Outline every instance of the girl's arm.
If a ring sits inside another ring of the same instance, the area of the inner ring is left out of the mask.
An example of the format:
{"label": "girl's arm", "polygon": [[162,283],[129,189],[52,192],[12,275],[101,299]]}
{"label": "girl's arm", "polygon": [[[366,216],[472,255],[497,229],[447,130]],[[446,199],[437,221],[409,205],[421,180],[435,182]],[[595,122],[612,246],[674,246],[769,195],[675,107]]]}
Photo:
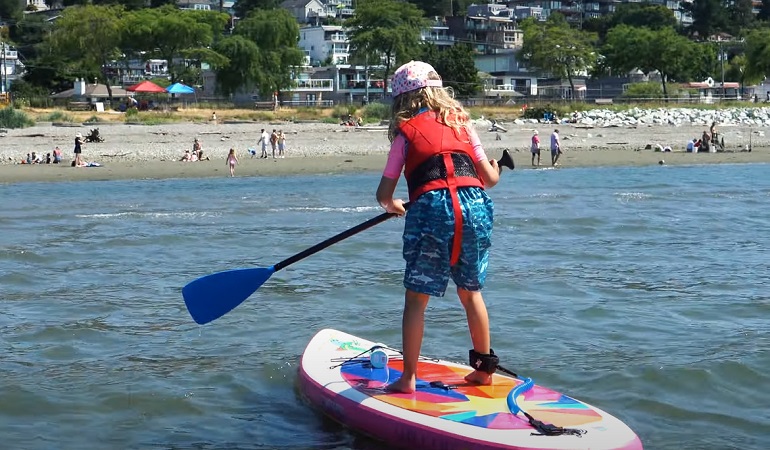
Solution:
{"label": "girl's arm", "polygon": [[377,189],[376,196],[378,203],[388,212],[397,214],[398,216],[405,214],[405,209],[403,205],[403,200],[399,199],[393,199],[393,195],[395,191],[398,182],[398,178],[394,179],[383,176]]}
{"label": "girl's arm", "polygon": [[485,187],[489,188],[493,187],[498,183],[500,174],[498,164],[496,160],[488,160],[477,134],[473,128],[469,126],[467,129],[471,144],[473,147],[475,155],[474,161],[476,170],[480,176],[484,183]]}

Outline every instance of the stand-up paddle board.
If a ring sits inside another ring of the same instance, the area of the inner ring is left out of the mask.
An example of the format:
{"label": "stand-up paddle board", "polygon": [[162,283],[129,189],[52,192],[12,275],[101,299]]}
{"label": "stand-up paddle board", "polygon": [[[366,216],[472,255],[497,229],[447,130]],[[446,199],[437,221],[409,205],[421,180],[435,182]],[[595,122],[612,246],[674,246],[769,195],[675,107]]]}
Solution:
{"label": "stand-up paddle board", "polygon": [[[557,392],[531,383],[530,379],[521,379],[495,373],[492,386],[479,386],[466,383],[463,377],[472,370],[467,366],[436,359],[421,358],[418,367],[417,391],[412,394],[393,393],[385,390],[385,386],[400,377],[404,362],[399,351],[333,329],[325,329],[317,333],[304,351],[299,372],[301,391],[311,404],[333,419],[354,430],[382,441],[394,447],[429,450],[476,449],[562,449],[607,449],[642,450],[641,441],[631,429],[617,418],[597,408]],[[547,435],[533,425],[524,412],[537,421],[566,431],[559,435]]]}

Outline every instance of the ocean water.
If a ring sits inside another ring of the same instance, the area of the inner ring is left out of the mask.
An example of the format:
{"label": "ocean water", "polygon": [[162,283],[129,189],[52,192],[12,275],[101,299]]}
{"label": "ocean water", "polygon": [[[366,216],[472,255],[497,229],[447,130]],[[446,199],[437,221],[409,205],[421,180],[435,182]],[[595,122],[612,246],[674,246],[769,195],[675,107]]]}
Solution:
{"label": "ocean water", "polygon": [[[186,310],[179,290],[189,281],[212,272],[242,267],[266,267],[380,213],[373,198],[379,173],[352,175],[52,183],[0,185],[0,435],[8,449],[173,448],[220,449],[371,449],[383,447],[323,418],[303,402],[296,389],[298,358],[316,330],[329,327],[399,346],[402,299],[401,219],[391,219],[274,274],[250,299],[225,316],[205,326],[195,325]],[[496,203],[494,245],[485,297],[491,314],[493,345],[506,367],[610,412],[633,428],[648,449],[764,449],[770,445],[770,207],[770,169],[766,164],[509,171],[490,193]],[[470,344],[463,312],[450,287],[449,296],[430,300],[423,353],[464,362]]]}

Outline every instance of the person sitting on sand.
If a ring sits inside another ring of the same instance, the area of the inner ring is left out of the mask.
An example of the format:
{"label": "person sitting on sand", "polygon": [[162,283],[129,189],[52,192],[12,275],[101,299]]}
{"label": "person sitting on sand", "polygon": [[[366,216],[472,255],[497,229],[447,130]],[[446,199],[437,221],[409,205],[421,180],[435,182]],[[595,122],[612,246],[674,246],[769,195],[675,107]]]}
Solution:
{"label": "person sitting on sand", "polygon": [[181,162],[189,162],[191,159],[191,154],[189,150],[185,150],[185,152],[183,156],[178,160]]}
{"label": "person sitting on sand", "polygon": [[62,162],[62,154],[61,150],[58,146],[54,148],[53,155],[53,164],[57,164]]}
{"label": "person sitting on sand", "polygon": [[697,139],[695,138],[691,139],[693,140],[688,141],[688,142],[686,146],[686,152],[692,153],[692,152],[696,151],[696,145]]}
{"label": "person sitting on sand", "polygon": [[209,161],[210,159],[208,156],[204,156],[203,151],[204,150],[199,150],[196,156],[198,161]]}

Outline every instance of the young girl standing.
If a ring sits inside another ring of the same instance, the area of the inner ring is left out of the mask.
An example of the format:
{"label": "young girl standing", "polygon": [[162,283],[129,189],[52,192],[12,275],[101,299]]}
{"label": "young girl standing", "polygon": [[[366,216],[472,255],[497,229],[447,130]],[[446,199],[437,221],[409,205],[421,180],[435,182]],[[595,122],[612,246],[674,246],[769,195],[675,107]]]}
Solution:
{"label": "young girl standing", "polygon": [[238,162],[237,156],[236,156],[234,148],[231,148],[228,155],[226,160],[226,164],[229,166],[230,174],[231,177],[234,177],[234,174],[235,166]]}
{"label": "young girl standing", "polygon": [[444,297],[450,276],[457,287],[457,295],[465,310],[473,348],[469,353],[470,364],[475,370],[465,377],[466,381],[478,384],[491,384],[498,361],[491,348],[488,315],[481,291],[485,282],[493,219],[493,203],[484,190],[495,185],[499,179],[498,161],[488,159],[464,109],[442,86],[441,78],[429,64],[413,60],[395,71],[392,83],[393,104],[389,133],[391,144],[388,161],[376,193],[377,200],[386,211],[400,215],[405,214],[404,202],[393,197],[402,169],[408,186],[410,207],[405,219],[403,255],[406,262],[404,285],[406,289],[402,325],[402,339],[404,366],[402,377],[387,387],[393,391],[411,393],[416,389],[416,368],[420,353],[424,327],[424,315],[430,296]]}

